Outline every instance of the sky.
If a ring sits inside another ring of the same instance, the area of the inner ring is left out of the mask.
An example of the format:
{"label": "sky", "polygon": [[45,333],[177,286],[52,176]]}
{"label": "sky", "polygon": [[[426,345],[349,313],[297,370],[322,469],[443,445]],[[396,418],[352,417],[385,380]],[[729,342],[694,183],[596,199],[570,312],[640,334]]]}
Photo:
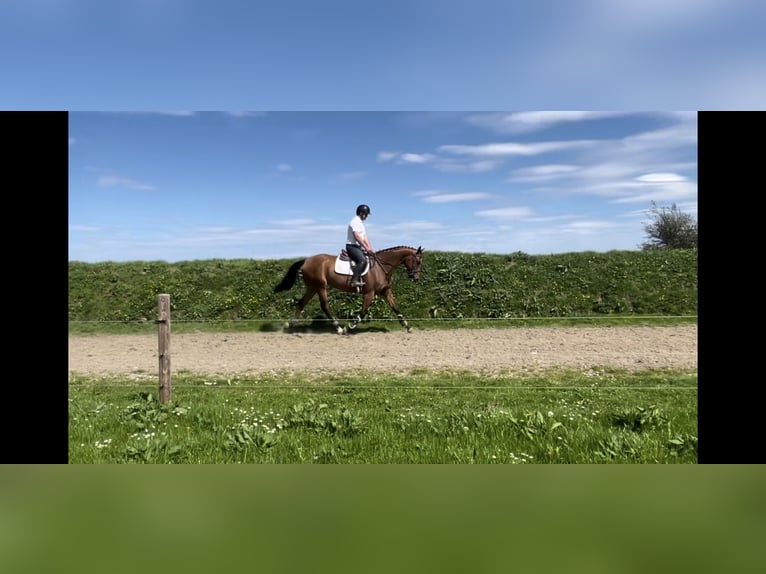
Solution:
{"label": "sky", "polygon": [[[552,252],[565,248],[634,248],[641,240],[637,219],[647,201],[629,202],[628,195],[653,194],[694,211],[695,199],[688,192],[696,179],[691,150],[685,157],[679,144],[667,158],[659,152],[683,130],[684,120],[669,113],[558,121],[545,127],[532,121],[527,131],[490,115],[517,112],[761,110],[766,102],[766,3],[759,0],[475,0],[466,3],[437,0],[389,0],[385,2],[265,0],[3,0],[0,7],[0,110],[65,110],[73,112],[68,136],[69,173],[70,258],[143,259],[161,237],[166,258],[310,253],[332,244],[321,226],[340,226],[359,199],[373,204],[370,228],[376,246],[406,240],[400,228],[420,222],[418,237],[427,247]],[[489,144],[528,144],[580,140],[600,140],[553,151],[490,153]],[[263,230],[269,246],[254,240],[224,249],[224,239],[210,240],[213,229]],[[257,192],[279,193],[292,210],[264,213],[248,199]],[[620,147],[636,146],[654,130],[668,137],[635,157],[619,156]],[[309,234],[310,242],[275,233],[290,219]],[[402,112],[396,117],[370,114],[357,121],[374,131],[354,130],[351,112]],[[195,208],[215,188],[218,201]],[[314,149],[292,140],[316,136]],[[321,190],[329,201],[317,206],[313,196]],[[358,177],[356,189],[335,180]],[[477,235],[477,231],[502,233],[498,240]],[[216,149],[227,149],[229,161],[216,159]],[[263,145],[262,134],[276,136],[272,147]],[[473,177],[455,170],[466,169],[473,157]],[[384,152],[407,154],[381,161]],[[547,182],[533,167],[549,169]],[[121,211],[132,216],[121,222],[113,215]],[[399,125],[421,121],[420,130]],[[99,123],[114,131],[98,134]],[[317,112],[298,117],[287,112]],[[96,209],[110,199],[112,208]]]}
{"label": "sky", "polygon": [[219,111],[215,112],[71,112],[69,118],[69,260],[86,262],[157,260],[172,262],[201,259],[278,259],[339,252],[345,243],[347,226],[358,204],[368,204],[372,212],[365,225],[375,249],[403,245],[441,251],[544,254],[583,251],[635,250],[647,240],[645,225],[651,218],[651,207],[676,207],[697,217],[697,112],[326,112]]}
{"label": "sky", "polygon": [[320,2],[285,0],[3,0],[0,4],[0,109],[132,110],[304,110],[366,111],[385,110],[658,110],[763,109],[766,98],[766,36],[766,4],[761,0],[478,0],[448,3],[442,0],[324,0]]}

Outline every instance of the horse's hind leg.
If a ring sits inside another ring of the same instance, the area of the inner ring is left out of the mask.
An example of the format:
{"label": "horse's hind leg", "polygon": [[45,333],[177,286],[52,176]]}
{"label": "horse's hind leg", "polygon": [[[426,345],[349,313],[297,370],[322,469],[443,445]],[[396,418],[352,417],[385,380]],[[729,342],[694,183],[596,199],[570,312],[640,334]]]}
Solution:
{"label": "horse's hind leg", "polygon": [[319,297],[320,303],[321,308],[327,317],[331,322],[333,326],[338,334],[343,334],[344,330],[340,326],[338,322],[332,315],[329,308],[327,287],[325,286],[320,288],[319,288],[317,292]]}
{"label": "horse's hind leg", "polygon": [[308,287],[304,295],[298,303],[293,316],[290,320],[288,326],[291,328],[296,327],[298,323],[301,315],[306,306],[316,293],[316,290],[309,288]]}

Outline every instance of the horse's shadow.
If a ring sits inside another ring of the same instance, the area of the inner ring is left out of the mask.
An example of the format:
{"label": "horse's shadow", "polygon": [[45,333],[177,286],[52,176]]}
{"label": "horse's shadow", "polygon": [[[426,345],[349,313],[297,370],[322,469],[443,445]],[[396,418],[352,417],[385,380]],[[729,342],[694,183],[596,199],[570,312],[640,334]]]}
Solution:
{"label": "horse's shadow", "polygon": [[[316,334],[327,333],[335,335],[337,334],[336,328],[324,317],[316,317],[309,322],[305,321],[299,324],[292,326],[283,326],[283,333],[298,334]],[[359,333],[387,333],[391,330],[385,327],[361,324],[357,324],[355,328],[346,330],[346,334],[351,335]],[[339,320],[341,326],[347,325],[351,319],[346,320]]]}
{"label": "horse's shadow", "polygon": [[392,332],[387,328],[383,327],[369,326],[364,326],[362,327],[358,326],[355,328],[347,331],[349,335],[361,333],[387,333]]}

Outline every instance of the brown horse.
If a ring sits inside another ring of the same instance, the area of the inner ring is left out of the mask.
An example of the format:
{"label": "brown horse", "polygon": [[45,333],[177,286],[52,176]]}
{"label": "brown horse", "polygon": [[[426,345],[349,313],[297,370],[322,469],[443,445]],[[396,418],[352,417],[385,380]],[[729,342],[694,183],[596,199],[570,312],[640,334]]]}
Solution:
{"label": "brown horse", "polygon": [[351,286],[352,277],[350,270],[345,274],[336,271],[337,255],[319,254],[294,262],[282,280],[274,289],[275,293],[288,290],[293,287],[300,272],[306,288],[305,293],[298,303],[296,311],[289,323],[289,327],[296,326],[302,312],[314,295],[318,294],[322,310],[335,328],[338,334],[343,334],[356,327],[357,323],[364,320],[376,295],[386,298],[387,303],[396,315],[401,325],[410,333],[411,328],[396,304],[391,287],[391,281],[394,270],[400,265],[404,265],[411,280],[419,281],[423,254],[422,247],[398,246],[381,250],[372,255],[368,255],[369,269],[363,277],[365,283],[361,289],[363,296],[363,303],[361,315],[355,319],[344,329],[332,315],[328,305],[328,286],[351,293],[357,289]]}

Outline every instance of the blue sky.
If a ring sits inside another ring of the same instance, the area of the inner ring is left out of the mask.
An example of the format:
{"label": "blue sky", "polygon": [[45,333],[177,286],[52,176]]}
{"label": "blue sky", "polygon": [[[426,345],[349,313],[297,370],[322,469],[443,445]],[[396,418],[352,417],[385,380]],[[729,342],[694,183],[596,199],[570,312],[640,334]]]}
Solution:
{"label": "blue sky", "polygon": [[346,227],[358,203],[368,203],[373,211],[366,224],[373,244],[377,249],[404,244],[442,251],[542,254],[592,250],[636,249],[647,239],[644,228],[653,200],[657,206],[675,205],[696,217],[697,201],[697,112],[234,112],[222,112],[71,112],[69,124],[69,259],[81,261],[185,260],[219,258],[277,259],[338,252],[345,242]]}
{"label": "blue sky", "polygon": [[[267,255],[262,241],[225,249],[201,229],[280,228],[273,222],[303,219],[312,244],[262,235],[273,253],[303,254],[331,244],[319,225],[338,226],[361,196],[376,208],[370,224],[377,246],[406,240],[394,225],[423,221],[418,230],[426,247],[554,252],[563,248],[633,248],[641,239],[636,219],[646,203],[608,195],[606,189],[639,197],[641,190],[667,188],[665,197],[693,211],[695,198],[682,190],[696,181],[692,147],[662,155],[684,123],[668,114],[560,122],[524,133],[467,120],[475,112],[569,110],[647,111],[764,109],[766,101],[766,4],[760,0],[475,0],[461,3],[436,0],[389,0],[385,2],[265,0],[4,0],[0,5],[0,109],[147,113],[107,116],[73,116],[70,131],[70,257],[116,259],[148,256],[140,242],[156,242],[162,226],[166,258]],[[486,156],[490,148],[444,147],[612,138],[614,146],[591,144],[530,155]],[[439,112],[432,115],[402,114],[396,119],[370,115],[352,122],[330,114],[300,117],[276,112],[412,111]],[[640,132],[665,131],[667,138],[634,157],[618,155],[620,148],[641,143]],[[250,198],[260,189],[281,197],[292,211],[265,213]],[[535,171],[519,171],[561,162],[569,168],[549,168],[549,181],[528,181]],[[196,248],[172,248],[169,240],[182,241],[194,222]],[[503,226],[505,240],[480,243],[477,231],[498,231]],[[517,220],[501,221],[486,214],[503,208],[516,210]],[[235,117],[239,110],[267,111],[266,116]],[[411,154],[380,162],[383,150]],[[332,200],[316,210],[316,189]],[[477,162],[473,174],[454,172],[466,168],[471,157]],[[481,160],[501,162],[494,169],[481,171]],[[193,207],[215,189],[217,200]],[[455,230],[455,235],[439,234],[439,225]],[[263,134],[276,136],[272,146],[263,143]],[[229,111],[219,116],[188,111]],[[420,130],[399,125],[421,121]],[[357,186],[335,180],[355,177]],[[429,158],[418,166],[406,158]],[[393,208],[412,207],[404,215]]]}
{"label": "blue sky", "polygon": [[766,36],[763,32],[766,4],[760,0],[474,0],[465,3],[439,0],[326,0],[314,2],[290,0],[4,0],[0,4],[0,109],[135,110],[558,110],[605,109],[644,110],[763,109],[766,98]]}

